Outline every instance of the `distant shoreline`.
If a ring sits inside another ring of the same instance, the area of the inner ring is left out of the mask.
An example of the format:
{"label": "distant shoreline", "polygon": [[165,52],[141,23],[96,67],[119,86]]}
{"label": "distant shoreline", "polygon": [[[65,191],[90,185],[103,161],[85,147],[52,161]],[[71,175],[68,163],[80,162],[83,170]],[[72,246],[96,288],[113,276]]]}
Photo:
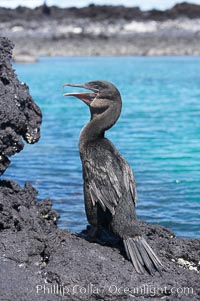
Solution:
{"label": "distant shoreline", "polygon": [[172,58],[170,57],[177,58],[192,58],[197,57],[195,58],[200,58],[200,55],[153,55],[149,56],[141,55],[101,55],[103,56],[97,55],[93,55],[95,56],[89,55],[67,55],[59,56],[55,55],[57,56],[39,56],[41,57],[33,56],[15,56],[15,58],[13,58],[13,63],[18,64],[22,63],[27,64],[37,63],[40,62],[41,59],[47,58],[54,59],[59,58],[57,59],[72,58],[88,58],[92,57],[101,58],[113,58],[128,57],[149,58]]}
{"label": "distant shoreline", "polygon": [[[132,32],[127,34],[122,31],[119,33],[107,34],[107,36],[102,36],[101,34],[95,35],[91,33],[86,36],[85,34],[76,34],[68,33],[63,37],[59,37],[59,27],[57,31],[55,26],[54,28],[54,32],[49,35],[42,38],[36,33],[33,37],[32,34],[27,35],[25,30],[18,38],[16,33],[11,35],[5,34],[15,43],[14,58],[17,61],[29,60],[31,57],[36,58],[42,56],[113,56],[177,56],[200,56],[200,39],[196,32],[189,31],[168,29],[166,33],[159,29],[155,32],[137,33]],[[96,24],[94,24],[93,29]]]}
{"label": "distant shoreline", "polygon": [[141,11],[138,7],[129,8],[122,6],[99,6],[91,5],[87,7],[78,9],[72,8],[63,9],[56,7],[48,7],[44,5],[35,9],[31,9],[19,7],[14,10],[10,9],[0,8],[0,32],[13,41],[15,45],[14,54],[15,61],[34,62],[39,56],[122,56],[126,55],[149,56],[166,56],[170,55],[179,56],[185,55],[194,56],[200,56],[200,5],[183,3],[175,5],[171,10],[161,11],[156,10],[146,11]]}

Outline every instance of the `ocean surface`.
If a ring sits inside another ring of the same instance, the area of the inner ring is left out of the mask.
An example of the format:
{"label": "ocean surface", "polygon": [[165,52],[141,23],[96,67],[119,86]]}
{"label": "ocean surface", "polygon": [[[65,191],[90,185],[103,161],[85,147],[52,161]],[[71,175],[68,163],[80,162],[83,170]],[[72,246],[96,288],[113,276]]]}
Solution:
{"label": "ocean surface", "polygon": [[63,93],[73,91],[73,88],[62,88],[63,83],[83,83],[91,80],[102,79],[113,82],[121,92],[123,103],[123,109],[120,119],[114,127],[107,132],[107,137],[112,140],[117,148],[129,162],[134,172],[137,184],[138,194],[137,215],[143,220],[168,227],[181,237],[200,237],[200,57],[68,57],[64,58],[41,58],[37,64],[14,64],[19,80],[26,82],[30,88],[30,93],[43,112],[43,121],[40,141],[34,145],[25,145],[24,151],[12,157],[12,163],[2,178],[11,178],[21,185],[28,181],[38,190],[38,200],[49,197],[53,202],[53,207],[58,210],[61,215],[59,223],[60,227],[69,229],[74,232],[79,232],[88,224],[85,215],[83,198],[81,164],[78,151],[78,140],[80,131],[90,117],[88,107],[77,99],[62,97]]}

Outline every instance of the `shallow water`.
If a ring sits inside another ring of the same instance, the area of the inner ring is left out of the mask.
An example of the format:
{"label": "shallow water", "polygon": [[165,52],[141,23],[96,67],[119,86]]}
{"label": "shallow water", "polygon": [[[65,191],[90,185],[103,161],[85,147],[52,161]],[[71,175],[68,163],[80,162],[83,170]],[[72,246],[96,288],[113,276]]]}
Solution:
{"label": "shallow water", "polygon": [[[113,82],[121,92],[123,103],[123,110],[119,121],[107,134],[130,164],[134,171],[138,189],[138,201],[137,214],[141,219],[170,228],[179,236],[186,237],[198,237],[200,232],[200,105],[200,57],[68,57],[64,58],[41,58],[38,64],[15,64],[15,68],[19,78],[29,85],[31,94],[42,110],[43,114],[43,121],[40,141],[34,145],[25,145],[24,151],[14,156],[10,167],[2,178],[11,178],[23,186],[26,179],[39,191],[38,199],[48,197],[52,199],[54,208],[61,212],[60,226],[76,232],[84,228],[87,223],[84,210],[82,187],[81,165],[78,150],[78,139],[81,128],[89,119],[89,112],[87,107],[79,100],[72,98],[63,98],[62,84],[67,82],[76,83],[83,83],[90,80],[103,79]],[[65,91],[72,91],[69,87]]]}

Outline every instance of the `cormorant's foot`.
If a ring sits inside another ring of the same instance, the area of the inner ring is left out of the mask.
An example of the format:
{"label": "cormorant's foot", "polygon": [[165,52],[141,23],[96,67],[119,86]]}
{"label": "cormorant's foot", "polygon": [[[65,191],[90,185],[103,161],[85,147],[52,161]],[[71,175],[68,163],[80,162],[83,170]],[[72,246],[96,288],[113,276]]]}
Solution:
{"label": "cormorant's foot", "polygon": [[93,242],[103,245],[107,244],[105,243],[107,242],[103,240],[101,236],[101,229],[98,228],[91,225],[87,227],[88,231],[88,235],[87,240],[91,242]]}
{"label": "cormorant's foot", "polygon": [[98,228],[91,225],[88,225],[86,229],[79,233],[78,236],[79,236],[85,239],[90,242],[97,243],[102,245],[106,245],[107,243],[102,237],[101,233],[102,231],[103,230],[99,229]]}
{"label": "cormorant's foot", "polygon": [[87,225],[86,229],[83,230],[79,233],[78,234],[79,236],[84,237],[88,237],[88,236],[92,237],[96,237],[98,231],[97,228],[90,225]]}
{"label": "cormorant's foot", "polygon": [[107,230],[103,228],[102,228],[99,234],[99,239],[102,241],[104,241],[104,244],[110,247],[115,247],[113,248],[118,247],[116,248],[120,247],[121,241],[121,239]]}
{"label": "cormorant's foot", "polygon": [[111,233],[107,230],[103,228],[99,228],[89,225],[88,224],[87,228],[80,233],[79,232],[78,236],[83,238],[90,242],[97,243],[101,245],[104,245],[112,247],[116,247],[121,249],[122,245],[122,240]]}
{"label": "cormorant's foot", "polygon": [[88,227],[87,226],[88,232],[89,237],[93,239],[94,238],[95,239],[97,237],[98,233],[98,228],[94,226],[90,225],[92,226]]}
{"label": "cormorant's foot", "polygon": [[77,235],[82,238],[83,238],[88,241],[93,243],[97,243],[102,245],[106,245],[107,244],[106,241],[104,241],[97,237],[98,236],[94,237],[90,236],[86,230],[83,231]]}

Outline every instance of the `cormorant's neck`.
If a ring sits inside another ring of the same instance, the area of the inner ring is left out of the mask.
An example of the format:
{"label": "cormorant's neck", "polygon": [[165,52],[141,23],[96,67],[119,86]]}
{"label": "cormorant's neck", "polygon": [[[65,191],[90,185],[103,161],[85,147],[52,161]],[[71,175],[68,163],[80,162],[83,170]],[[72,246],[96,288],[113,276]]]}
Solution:
{"label": "cormorant's neck", "polygon": [[79,150],[81,154],[84,152],[85,148],[88,143],[97,139],[102,139],[104,136],[105,131],[112,127],[114,125],[118,118],[120,114],[120,112],[113,111],[112,108],[108,108],[106,111],[98,115],[92,117],[92,119],[85,126],[82,130],[80,135],[79,142]]}

